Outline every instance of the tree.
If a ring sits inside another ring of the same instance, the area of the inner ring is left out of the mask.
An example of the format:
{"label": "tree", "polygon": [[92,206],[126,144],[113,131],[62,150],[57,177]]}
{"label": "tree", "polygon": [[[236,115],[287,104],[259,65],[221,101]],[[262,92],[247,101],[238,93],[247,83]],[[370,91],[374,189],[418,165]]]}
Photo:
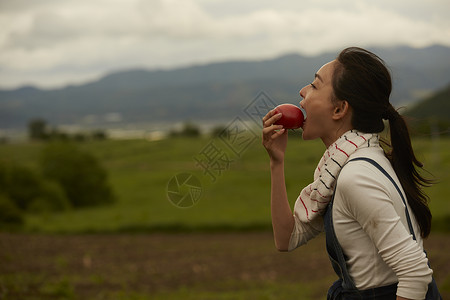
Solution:
{"label": "tree", "polygon": [[33,119],[35,120],[31,120],[28,124],[28,130],[30,139],[35,140],[44,140],[48,138],[49,136],[48,132],[47,123],[45,120],[41,119]]}
{"label": "tree", "polygon": [[211,134],[212,137],[218,137],[222,135],[227,135],[229,130],[228,129],[225,125],[220,125],[216,126],[212,129],[210,134]]}
{"label": "tree", "polygon": [[69,200],[74,207],[83,207],[111,203],[115,200],[112,190],[107,181],[107,174],[94,156],[77,148],[74,144],[66,142],[54,142],[47,145],[43,150],[41,157],[41,165],[44,176],[57,182],[62,186]]}
{"label": "tree", "polygon": [[107,133],[103,130],[96,130],[91,133],[92,139],[97,140],[105,140],[107,137]]}
{"label": "tree", "polygon": [[200,128],[196,125],[188,121],[183,124],[183,128],[179,131],[173,130],[170,132],[170,136],[173,137],[181,136],[182,137],[199,137],[201,133]]}

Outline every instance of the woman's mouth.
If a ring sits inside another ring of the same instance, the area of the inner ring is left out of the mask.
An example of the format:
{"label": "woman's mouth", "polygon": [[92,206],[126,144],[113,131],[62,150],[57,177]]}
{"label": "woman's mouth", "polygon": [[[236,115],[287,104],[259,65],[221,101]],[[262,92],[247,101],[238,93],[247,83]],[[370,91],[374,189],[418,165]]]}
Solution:
{"label": "woman's mouth", "polygon": [[307,114],[305,110],[301,107],[300,108],[303,114],[304,118],[303,123],[301,127],[303,128],[304,127],[307,120]]}

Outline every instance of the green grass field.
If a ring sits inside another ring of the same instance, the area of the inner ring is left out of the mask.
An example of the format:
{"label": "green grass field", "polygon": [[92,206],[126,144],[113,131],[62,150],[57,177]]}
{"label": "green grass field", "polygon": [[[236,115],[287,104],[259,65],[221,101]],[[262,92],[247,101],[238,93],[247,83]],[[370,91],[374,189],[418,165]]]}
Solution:
{"label": "green grass field", "polygon": [[[269,203],[270,183],[268,157],[258,138],[238,156],[229,151],[218,139],[205,138],[175,138],[156,141],[136,140],[110,140],[79,143],[79,147],[95,155],[108,172],[110,181],[118,200],[112,205],[51,214],[27,215],[24,230],[30,232],[66,233],[95,232],[131,232],[176,231],[245,230],[270,228],[270,218]],[[447,200],[450,193],[450,139],[434,141],[427,139],[415,139],[413,143],[419,158],[438,183],[426,191],[432,199],[431,204],[436,230],[449,229],[450,207]],[[286,181],[289,196],[292,206],[301,189],[311,181],[314,167],[324,151],[324,147],[320,141],[302,141],[300,137],[294,136],[289,142],[286,160]],[[201,181],[202,195],[199,201],[193,207],[181,209],[170,203],[167,196],[167,185],[170,179],[178,173],[191,173]],[[32,168],[36,168],[40,152],[44,144],[39,143],[1,144],[0,153],[2,157]],[[212,140],[232,161],[219,173],[215,171],[215,181],[198,166],[194,157],[199,157]]]}
{"label": "green grass field", "polygon": [[[204,137],[199,139],[179,138],[156,141],[134,140],[111,140],[80,143],[79,147],[95,155],[108,172],[110,181],[118,200],[112,205],[57,213],[27,214],[24,227],[19,233],[0,233],[0,298],[9,299],[247,299],[325,299],[327,289],[336,277],[331,268],[325,251],[323,235],[291,253],[278,253],[275,249],[271,232],[269,204],[270,182],[268,156],[257,138],[241,156],[234,156],[230,151],[221,148],[233,161],[217,177],[215,182],[196,165],[195,159],[212,141],[221,146],[218,140]],[[428,189],[435,222],[433,231],[449,231],[450,207],[447,200],[450,193],[450,140],[431,141],[426,139],[415,139],[414,143],[419,158],[439,183]],[[286,182],[292,206],[300,190],[311,181],[313,171],[324,150],[320,141],[304,142],[298,136],[290,139],[286,159]],[[202,197],[193,207],[181,209],[170,203],[167,196],[167,183],[177,173],[192,173],[201,181]],[[447,233],[432,233],[425,243],[441,293],[446,297],[450,290],[448,247],[450,240]],[[40,143],[0,144],[0,157],[37,170],[40,152],[46,144]]]}

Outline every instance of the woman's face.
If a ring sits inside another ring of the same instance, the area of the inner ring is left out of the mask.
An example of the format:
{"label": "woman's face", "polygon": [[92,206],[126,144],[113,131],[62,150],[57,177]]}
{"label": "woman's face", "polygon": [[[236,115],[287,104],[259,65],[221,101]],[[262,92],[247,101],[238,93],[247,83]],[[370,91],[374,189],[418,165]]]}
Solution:
{"label": "woman's face", "polygon": [[300,101],[300,105],[306,112],[307,117],[303,125],[303,140],[310,140],[318,138],[322,139],[326,146],[330,145],[335,139],[335,123],[332,118],[335,106],[332,100],[333,91],[332,84],[332,77],[336,61],[331,61],[320,68],[316,74],[313,82],[301,89],[300,96],[304,99]]}

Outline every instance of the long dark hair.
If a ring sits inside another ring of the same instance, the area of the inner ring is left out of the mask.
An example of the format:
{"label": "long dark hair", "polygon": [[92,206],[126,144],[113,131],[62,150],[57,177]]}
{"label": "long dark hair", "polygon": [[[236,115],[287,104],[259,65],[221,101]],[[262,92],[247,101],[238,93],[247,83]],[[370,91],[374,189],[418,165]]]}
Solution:
{"label": "long dark hair", "polygon": [[422,238],[428,237],[431,229],[431,214],[428,204],[428,198],[422,188],[430,185],[432,181],[423,177],[416,168],[422,168],[423,164],[416,158],[412,147],[408,129],[405,120],[391,104],[389,99],[392,88],[392,83],[390,73],[383,60],[373,53],[362,48],[353,47],[345,49],[338,55],[332,81],[335,100],[346,100],[353,109],[352,126],[357,130],[368,133],[378,133],[384,131],[384,124],[383,119],[389,120],[390,143],[386,142],[390,149],[384,151],[389,159],[400,181],[412,210],[419,225]]}

